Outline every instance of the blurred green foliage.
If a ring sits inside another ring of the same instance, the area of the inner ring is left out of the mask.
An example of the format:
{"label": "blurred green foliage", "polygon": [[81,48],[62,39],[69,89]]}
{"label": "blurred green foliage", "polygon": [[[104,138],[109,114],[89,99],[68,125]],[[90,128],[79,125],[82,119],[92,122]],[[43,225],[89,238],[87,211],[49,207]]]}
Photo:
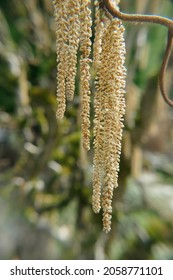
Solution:
{"label": "blurred green foliage", "polygon": [[[0,214],[0,259],[161,259],[173,259],[173,222],[172,218],[173,208],[173,127],[172,123],[173,113],[162,100],[157,89],[157,79],[166,41],[166,29],[160,26],[150,25],[135,25],[125,24],[126,30],[127,68],[128,72],[126,101],[127,105],[119,181],[119,188],[114,192],[112,229],[109,235],[102,232],[101,214],[97,215],[93,214],[91,207],[92,185],[92,161],[93,153],[92,149],[88,154],[82,149],[80,139],[80,116],[79,77],[76,78],[76,90],[74,102],[67,105],[66,115],[61,122],[57,122],[55,115],[56,109],[56,61],[55,28],[53,16],[53,11],[50,0],[40,0],[6,1],[0,0],[0,166]],[[129,1],[121,0],[121,10],[128,12],[154,13],[162,15],[171,16],[173,12],[172,2],[168,0],[146,1]],[[172,57],[167,72],[167,82],[168,92],[172,87]],[[92,81],[91,86],[94,95],[94,87]],[[93,105],[91,109],[93,118]]]}

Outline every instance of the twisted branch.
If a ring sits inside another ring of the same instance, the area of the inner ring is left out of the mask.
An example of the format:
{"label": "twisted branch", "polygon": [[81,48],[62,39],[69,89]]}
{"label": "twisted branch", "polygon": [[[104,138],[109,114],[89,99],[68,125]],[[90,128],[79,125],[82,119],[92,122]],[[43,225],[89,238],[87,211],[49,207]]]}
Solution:
{"label": "twisted branch", "polygon": [[123,21],[134,22],[143,22],[150,23],[159,24],[168,28],[168,35],[167,44],[165,52],[163,59],[159,76],[159,85],[162,96],[165,101],[169,106],[173,107],[173,102],[168,96],[165,90],[164,85],[164,76],[169,59],[171,53],[173,40],[173,20],[163,17],[156,15],[150,15],[132,14],[128,14],[120,12],[120,11],[113,6],[110,0],[101,0],[100,3],[101,7],[106,11],[106,13],[113,17],[117,17]]}
{"label": "twisted branch", "polygon": [[166,103],[172,107],[173,107],[173,102],[168,96],[166,93],[164,86],[164,76],[169,59],[171,53],[173,40],[173,35],[172,31],[168,30],[167,46],[166,47],[165,53],[163,59],[159,76],[159,85],[162,96]]}

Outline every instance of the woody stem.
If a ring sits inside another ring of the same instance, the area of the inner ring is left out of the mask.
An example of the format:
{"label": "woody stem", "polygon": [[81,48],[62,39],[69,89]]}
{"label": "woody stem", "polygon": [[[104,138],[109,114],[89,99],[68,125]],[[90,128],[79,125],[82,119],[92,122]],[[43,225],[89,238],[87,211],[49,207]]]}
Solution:
{"label": "woody stem", "polygon": [[110,14],[114,17],[116,17],[124,21],[139,22],[143,22],[159,24],[167,27],[168,29],[173,31],[173,21],[167,18],[156,15],[151,15],[133,14],[128,14],[120,12],[120,11],[113,6],[110,0],[102,0],[102,3],[103,5]]}

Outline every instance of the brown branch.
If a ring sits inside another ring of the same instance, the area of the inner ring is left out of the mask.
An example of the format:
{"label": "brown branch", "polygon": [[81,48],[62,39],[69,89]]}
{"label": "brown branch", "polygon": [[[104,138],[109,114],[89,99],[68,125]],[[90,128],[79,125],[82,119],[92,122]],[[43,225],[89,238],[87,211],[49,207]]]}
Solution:
{"label": "brown branch", "polygon": [[173,36],[173,20],[171,20],[167,18],[156,15],[152,15],[132,14],[128,14],[120,12],[119,10],[114,7],[110,0],[101,0],[101,7],[108,13],[113,17],[117,17],[123,21],[134,22],[143,22],[150,23],[159,24],[168,28],[168,35],[167,44],[160,72],[159,77],[159,85],[161,93],[166,103],[172,107],[173,107],[173,102],[168,96],[165,91],[164,86],[164,76],[169,59],[171,52],[172,48]]}
{"label": "brown branch", "polygon": [[156,15],[151,15],[133,14],[128,14],[120,12],[119,10],[114,7],[110,0],[102,0],[102,3],[103,5],[113,17],[116,17],[124,21],[139,22],[143,22],[159,24],[165,26],[169,29],[173,31],[173,21],[167,18]]}
{"label": "brown branch", "polygon": [[173,107],[173,102],[167,95],[165,91],[164,84],[164,76],[169,59],[171,53],[173,40],[173,36],[172,31],[171,33],[168,29],[167,47],[166,45],[166,48],[165,53],[163,59],[161,68],[159,76],[159,85],[161,93],[166,103],[172,107]]}

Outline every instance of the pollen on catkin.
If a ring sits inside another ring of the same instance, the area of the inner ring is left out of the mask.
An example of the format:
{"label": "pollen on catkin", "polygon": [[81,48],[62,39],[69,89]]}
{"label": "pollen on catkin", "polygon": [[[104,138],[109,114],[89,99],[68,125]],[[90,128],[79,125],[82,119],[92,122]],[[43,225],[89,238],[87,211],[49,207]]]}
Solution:
{"label": "pollen on catkin", "polygon": [[95,5],[95,20],[94,24],[95,28],[94,40],[93,47],[93,64],[94,70],[98,70],[97,69],[99,65],[100,59],[99,59],[101,51],[101,44],[102,38],[104,27],[104,23],[102,19],[101,18],[101,11],[99,5],[99,1],[96,0],[94,3]]}
{"label": "pollen on catkin", "polygon": [[91,13],[89,6],[92,2],[89,0],[82,0],[81,2],[80,19],[81,24],[80,33],[80,50],[81,54],[80,61],[80,86],[81,108],[81,116],[82,138],[82,142],[84,149],[89,150],[90,148],[90,94],[91,96],[90,86],[89,81],[90,83],[90,67],[89,65],[91,61],[90,57],[91,49],[91,39],[90,39],[92,35],[91,28],[92,24]]}
{"label": "pollen on catkin", "polygon": [[[93,179],[93,189],[92,202],[93,212],[98,213],[102,207],[103,215],[103,228],[105,232],[109,232],[111,228],[112,208],[112,201],[114,188],[118,187],[118,177],[122,135],[123,127],[123,120],[125,112],[125,100],[124,96],[125,90],[126,70],[124,66],[125,60],[124,28],[121,21],[104,12],[101,8],[102,1],[94,0],[95,10],[93,57],[93,64],[95,80],[94,113],[94,121],[93,134],[94,138]],[[75,76],[76,78],[78,56],[79,54],[80,90],[81,112],[81,126],[83,147],[88,151],[90,147],[90,100],[91,96],[90,83],[90,66],[92,62],[91,57],[91,41],[92,33],[91,0],[63,0],[53,0],[54,13],[56,25],[57,68],[57,99],[58,103],[57,114],[57,118],[61,119],[64,115],[66,104],[66,100],[73,100],[75,89]],[[118,9],[119,0],[110,0],[114,6]]]}
{"label": "pollen on catkin", "polygon": [[105,232],[109,232],[111,228],[112,206],[113,189],[118,186],[118,174],[121,149],[121,145],[123,122],[123,117],[125,110],[124,90],[125,86],[126,70],[124,66],[125,47],[123,35],[124,29],[120,21],[116,19],[112,19],[106,28],[103,34],[100,58],[100,67],[98,68],[96,82],[96,91],[94,103],[95,110],[94,125],[94,154],[93,187],[93,192],[92,203],[94,212],[98,213],[102,206],[103,212],[103,228]]}
{"label": "pollen on catkin", "polygon": [[57,108],[57,113],[56,115],[58,119],[62,119],[63,118],[66,106],[65,89],[65,82],[67,74],[67,44],[68,36],[67,15],[67,1],[63,1],[65,2],[63,4],[62,1],[57,0],[53,0],[54,9],[54,13],[56,25],[56,36],[57,56],[57,99],[58,103]]}
{"label": "pollen on catkin", "polygon": [[81,109],[81,117],[82,137],[83,147],[88,151],[90,147],[90,94],[90,65],[91,61],[90,57],[91,49],[92,23],[90,6],[91,4],[91,0],[66,0],[62,1],[58,0],[53,0],[54,13],[56,25],[56,34],[57,56],[57,98],[58,106],[56,115],[58,119],[62,119],[64,115],[66,107],[66,99],[72,101],[74,96],[75,88],[75,81],[77,70],[77,61],[78,49],[80,49],[80,87]]}
{"label": "pollen on catkin", "polygon": [[69,0],[68,5],[67,12],[68,10],[68,16],[67,20],[68,24],[68,43],[67,41],[68,47],[67,46],[68,56],[67,67],[66,88],[66,95],[68,100],[71,101],[73,100],[75,89],[75,80],[77,69],[77,53],[79,45],[80,27],[80,21],[79,17],[80,11],[80,1],[77,1]]}

